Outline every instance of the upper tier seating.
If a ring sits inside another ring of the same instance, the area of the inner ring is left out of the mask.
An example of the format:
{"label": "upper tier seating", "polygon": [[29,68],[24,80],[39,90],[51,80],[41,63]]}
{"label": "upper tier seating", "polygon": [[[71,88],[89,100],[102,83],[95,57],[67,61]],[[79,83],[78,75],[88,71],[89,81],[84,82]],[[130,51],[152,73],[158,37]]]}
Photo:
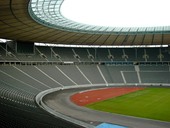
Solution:
{"label": "upper tier seating", "polygon": [[39,46],[35,46],[34,54],[18,54],[4,43],[0,43],[0,61],[27,61],[63,61],[84,62],[103,61],[107,62],[108,61],[135,61],[142,62],[140,61],[149,62],[153,61],[155,62],[159,62],[170,61],[170,53],[168,48],[167,47],[157,48],[81,48],[75,47],[77,48],[71,47],[59,47]]}

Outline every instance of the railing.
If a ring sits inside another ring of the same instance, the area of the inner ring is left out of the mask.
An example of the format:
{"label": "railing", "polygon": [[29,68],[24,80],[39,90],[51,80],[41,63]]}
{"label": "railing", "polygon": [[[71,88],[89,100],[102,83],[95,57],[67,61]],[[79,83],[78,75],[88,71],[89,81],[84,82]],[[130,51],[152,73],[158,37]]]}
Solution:
{"label": "railing", "polygon": [[147,61],[149,62],[141,61],[115,61],[111,62],[113,61],[93,61],[95,62],[89,61],[76,62],[72,61],[62,61],[64,62],[58,61],[0,61],[0,65],[90,65],[88,64],[93,65],[97,65],[95,64],[102,65],[125,65],[123,66],[128,65],[170,65],[170,61],[164,61],[160,62],[156,61]]}

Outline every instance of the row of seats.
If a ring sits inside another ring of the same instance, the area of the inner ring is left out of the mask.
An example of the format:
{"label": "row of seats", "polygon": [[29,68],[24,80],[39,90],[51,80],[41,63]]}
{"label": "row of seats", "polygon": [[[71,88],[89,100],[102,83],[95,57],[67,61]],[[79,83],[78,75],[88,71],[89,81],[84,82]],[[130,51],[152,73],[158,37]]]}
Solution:
{"label": "row of seats", "polygon": [[0,86],[1,84],[0,88],[1,94],[0,98],[4,100],[2,101],[5,101],[13,104],[31,107],[36,108],[34,99],[35,95],[29,94],[25,92],[20,91],[22,90],[15,89],[15,88],[8,85],[1,81],[0,82]]}

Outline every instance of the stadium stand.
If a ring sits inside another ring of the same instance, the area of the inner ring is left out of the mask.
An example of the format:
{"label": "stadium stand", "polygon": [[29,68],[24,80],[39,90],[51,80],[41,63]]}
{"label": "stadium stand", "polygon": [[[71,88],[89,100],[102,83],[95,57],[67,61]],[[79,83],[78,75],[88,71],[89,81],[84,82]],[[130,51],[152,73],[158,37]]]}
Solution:
{"label": "stadium stand", "polygon": [[[154,57],[144,58],[143,55],[146,54],[149,56],[153,56],[152,52],[157,50],[159,55],[160,48],[121,48],[117,49],[113,48],[75,48],[53,47],[53,48],[46,46],[36,46],[35,54],[31,55],[31,57],[27,58],[26,55],[19,55],[13,51],[9,47],[8,51],[15,55],[9,59],[9,57],[6,53],[5,48],[6,48],[5,44],[1,44],[0,77],[0,84],[1,104],[0,108],[1,110],[0,114],[1,124],[4,127],[42,127],[46,128],[50,127],[65,128],[73,128],[80,127],[78,125],[63,121],[62,119],[55,118],[46,112],[40,109],[35,102],[35,96],[41,92],[50,89],[59,87],[63,88],[65,87],[87,85],[93,86],[94,85],[104,85],[108,86],[115,85],[134,85],[138,84],[149,85],[163,85],[170,84],[169,62],[164,60],[169,60],[169,54],[166,52],[162,52],[165,58],[161,60],[155,55]],[[45,58],[41,58],[40,54],[45,56]],[[56,53],[59,57],[58,58],[54,57]],[[161,51],[165,51],[165,48],[161,48]],[[78,58],[74,57],[74,55],[78,55]],[[90,59],[89,55],[93,56]],[[113,57],[108,58],[109,55]]]}
{"label": "stadium stand", "polygon": [[149,65],[151,66],[140,66],[140,74],[142,82],[143,83],[150,83],[152,81],[154,83],[169,83],[170,74],[168,73],[170,73],[169,70],[169,66],[165,65],[155,65],[157,66],[153,65]]}

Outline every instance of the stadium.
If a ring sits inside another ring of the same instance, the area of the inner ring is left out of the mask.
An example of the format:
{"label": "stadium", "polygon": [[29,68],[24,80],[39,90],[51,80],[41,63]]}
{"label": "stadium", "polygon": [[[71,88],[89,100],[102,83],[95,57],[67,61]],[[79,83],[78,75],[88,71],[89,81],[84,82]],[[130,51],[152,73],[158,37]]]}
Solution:
{"label": "stadium", "polygon": [[142,27],[118,27],[98,26],[81,23],[68,19],[62,15],[60,9],[65,0],[1,0],[0,3],[0,95],[0,127],[5,128],[169,128],[170,124],[170,112],[169,108],[170,104],[170,87],[170,26]]}

